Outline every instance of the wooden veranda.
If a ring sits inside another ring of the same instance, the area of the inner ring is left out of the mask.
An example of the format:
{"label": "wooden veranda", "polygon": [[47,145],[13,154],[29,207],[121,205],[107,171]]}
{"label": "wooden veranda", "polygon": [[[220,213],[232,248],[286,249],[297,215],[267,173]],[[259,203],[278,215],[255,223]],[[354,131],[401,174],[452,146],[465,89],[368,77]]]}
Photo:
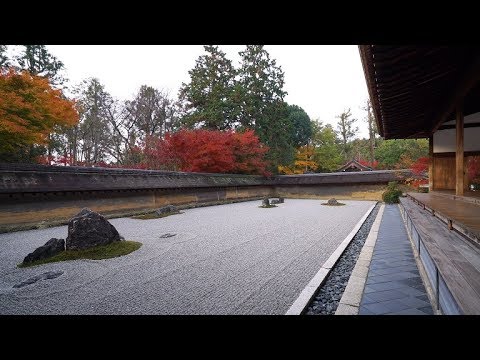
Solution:
{"label": "wooden veranda", "polygon": [[429,193],[409,193],[407,198],[401,198],[401,207],[408,232],[421,260],[430,286],[433,292],[435,305],[443,314],[480,314],[480,194],[469,191],[469,183],[472,179],[466,164],[480,156],[480,47],[453,46],[407,46],[361,45],[359,49],[372,105],[380,135],[387,139],[428,138],[430,158],[429,167]]}

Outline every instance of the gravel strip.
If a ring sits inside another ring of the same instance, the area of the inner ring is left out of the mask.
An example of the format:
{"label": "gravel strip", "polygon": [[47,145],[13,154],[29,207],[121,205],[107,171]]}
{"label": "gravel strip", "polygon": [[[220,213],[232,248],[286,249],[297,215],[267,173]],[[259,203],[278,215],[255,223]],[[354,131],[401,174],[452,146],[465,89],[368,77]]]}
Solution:
{"label": "gravel strip", "polygon": [[381,205],[379,202],[377,204],[358,231],[328,276],[325,282],[318,292],[305,312],[306,315],[334,315],[348,282],[351,274],[364,244]]}
{"label": "gravel strip", "polygon": [[[184,214],[149,220],[122,218],[110,220],[125,239],[142,242],[143,247],[123,257],[101,260],[80,260],[52,263],[26,268],[15,267],[27,254],[53,237],[66,238],[67,226],[0,234],[0,314],[284,314],[310,280],[374,202],[370,201],[344,201],[347,206],[329,207],[320,205],[326,200],[298,199],[286,199],[285,203],[271,209],[259,209],[260,201],[248,202],[183,210]],[[42,273],[63,271],[62,275],[51,280]],[[25,281],[31,284],[17,288],[12,287]],[[42,279],[31,283],[31,278]]]}

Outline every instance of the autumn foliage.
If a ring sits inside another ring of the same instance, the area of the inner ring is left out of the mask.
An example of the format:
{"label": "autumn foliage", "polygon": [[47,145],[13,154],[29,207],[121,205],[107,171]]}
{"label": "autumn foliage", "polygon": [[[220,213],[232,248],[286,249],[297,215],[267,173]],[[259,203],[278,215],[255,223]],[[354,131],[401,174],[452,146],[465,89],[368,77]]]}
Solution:
{"label": "autumn foliage", "polygon": [[302,174],[318,169],[318,164],[313,160],[314,156],[314,147],[307,145],[306,146],[302,146],[297,149],[295,159],[293,166],[278,166],[279,172],[287,175],[296,174]]}
{"label": "autumn foliage", "polygon": [[264,156],[268,149],[265,145],[261,144],[258,138],[251,129],[244,132],[203,130],[181,130],[174,133],[167,133],[164,139],[156,137],[148,137],[142,147],[137,150],[140,154],[145,168],[191,172],[256,174],[265,174],[266,163]]}
{"label": "autumn foliage", "polygon": [[415,189],[417,189],[422,185],[427,185],[429,182],[428,178],[426,178],[427,170],[428,172],[429,158],[427,157],[419,157],[416,162],[412,162],[410,168],[412,172],[416,177],[409,179],[408,184]]}
{"label": "autumn foliage", "polygon": [[468,178],[470,182],[475,183],[480,183],[480,156],[472,156],[468,158],[467,164],[467,168]]}
{"label": "autumn foliage", "polygon": [[44,165],[60,165],[64,166],[71,165],[72,163],[72,159],[67,155],[43,155],[36,158],[37,162],[38,163]]}
{"label": "autumn foliage", "polygon": [[64,98],[61,91],[52,88],[47,79],[38,76],[34,76],[25,71],[18,72],[12,69],[8,70],[4,69],[0,71],[0,154],[13,152],[20,146],[39,144],[46,144],[49,135],[56,126],[73,125],[78,122],[78,115],[74,107],[74,103]]}
{"label": "autumn foliage", "polygon": [[361,164],[361,165],[369,167],[373,169],[377,169],[379,165],[379,162],[376,160],[375,160],[372,162],[365,160],[361,159],[357,161]]}
{"label": "autumn foliage", "polygon": [[420,157],[418,160],[411,165],[411,169],[413,173],[417,175],[421,175],[425,174],[428,170],[429,162],[429,158],[427,157]]}

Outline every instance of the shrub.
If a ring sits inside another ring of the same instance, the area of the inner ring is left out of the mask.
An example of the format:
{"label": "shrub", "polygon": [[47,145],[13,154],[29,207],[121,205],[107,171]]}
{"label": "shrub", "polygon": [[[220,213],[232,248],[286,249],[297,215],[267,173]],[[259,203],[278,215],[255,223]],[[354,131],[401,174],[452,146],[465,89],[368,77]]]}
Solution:
{"label": "shrub", "polygon": [[385,203],[390,204],[395,203],[399,203],[399,197],[402,193],[402,191],[397,188],[397,182],[393,181],[395,182],[389,182],[387,188],[387,190],[382,194],[382,198]]}

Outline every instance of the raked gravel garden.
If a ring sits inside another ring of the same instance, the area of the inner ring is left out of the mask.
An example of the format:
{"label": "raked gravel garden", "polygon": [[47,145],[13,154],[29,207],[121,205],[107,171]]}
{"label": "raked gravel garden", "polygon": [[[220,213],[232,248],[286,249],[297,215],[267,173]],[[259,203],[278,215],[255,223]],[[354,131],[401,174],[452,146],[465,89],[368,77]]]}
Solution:
{"label": "raked gravel garden", "polygon": [[[272,208],[260,208],[261,202],[256,201],[189,209],[179,214],[162,218],[145,220],[128,218],[109,219],[125,239],[143,243],[139,249],[125,256],[101,260],[78,260],[57,262],[24,268],[17,267],[26,255],[52,238],[66,238],[68,226],[0,234],[0,314],[249,314],[284,314],[318,270],[375,202],[365,201],[341,200],[347,206],[321,206],[326,200],[286,199],[284,203]],[[321,304],[317,303],[316,313],[320,313]]]}

